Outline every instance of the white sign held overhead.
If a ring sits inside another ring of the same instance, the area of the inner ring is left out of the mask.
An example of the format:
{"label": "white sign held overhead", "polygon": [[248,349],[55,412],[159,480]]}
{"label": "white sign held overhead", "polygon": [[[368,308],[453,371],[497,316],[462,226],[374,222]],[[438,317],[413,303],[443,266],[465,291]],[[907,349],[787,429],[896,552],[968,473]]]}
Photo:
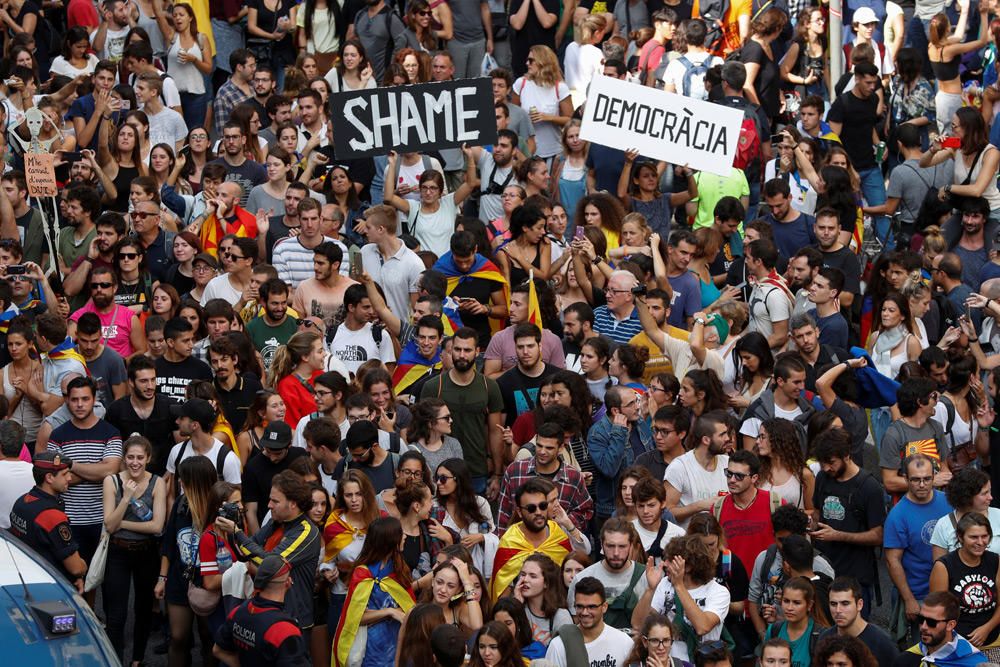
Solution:
{"label": "white sign held overhead", "polygon": [[736,155],[743,115],[741,110],[731,108],[604,76],[596,76],[590,85],[580,135],[581,139],[624,150],[636,149],[644,156],[725,176],[729,174]]}

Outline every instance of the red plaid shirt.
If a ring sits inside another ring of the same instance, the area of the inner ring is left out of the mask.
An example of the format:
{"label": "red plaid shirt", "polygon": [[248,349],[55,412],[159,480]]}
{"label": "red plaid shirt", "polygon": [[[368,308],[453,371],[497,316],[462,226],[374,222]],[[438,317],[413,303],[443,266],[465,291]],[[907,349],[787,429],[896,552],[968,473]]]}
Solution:
{"label": "red plaid shirt", "polygon": [[[585,531],[594,511],[593,502],[580,471],[563,462],[552,480],[559,492],[559,501],[576,527]],[[523,484],[538,475],[535,469],[535,458],[516,460],[507,467],[501,485],[497,531],[500,535],[511,523],[516,509],[515,500],[515,492]]]}

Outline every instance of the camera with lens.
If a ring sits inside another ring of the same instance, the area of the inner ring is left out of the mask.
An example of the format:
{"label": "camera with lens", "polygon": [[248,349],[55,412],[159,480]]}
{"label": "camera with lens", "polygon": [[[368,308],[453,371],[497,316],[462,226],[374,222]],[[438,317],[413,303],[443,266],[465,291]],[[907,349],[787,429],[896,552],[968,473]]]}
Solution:
{"label": "camera with lens", "polygon": [[641,283],[631,288],[631,293],[636,296],[646,296],[647,292],[647,287],[645,283]]}
{"label": "camera with lens", "polygon": [[241,519],[242,511],[239,505],[233,502],[226,502],[221,505],[218,510],[218,517],[223,518],[238,523]]}

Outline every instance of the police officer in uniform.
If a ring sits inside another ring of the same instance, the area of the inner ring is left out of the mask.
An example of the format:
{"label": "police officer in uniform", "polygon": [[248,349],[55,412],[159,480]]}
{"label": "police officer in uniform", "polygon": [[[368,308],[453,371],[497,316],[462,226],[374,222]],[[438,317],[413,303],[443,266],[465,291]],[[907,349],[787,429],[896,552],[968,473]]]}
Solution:
{"label": "police officer in uniform", "polygon": [[34,488],[15,502],[10,514],[11,532],[44,557],[64,574],[82,594],[88,565],[79,554],[77,544],[73,538],[68,518],[63,509],[60,497],[70,486],[72,460],[55,453],[45,452],[35,456],[33,466]]}
{"label": "police officer in uniform", "polygon": [[271,554],[263,558],[254,579],[255,595],[232,611],[216,634],[213,655],[223,663],[232,667],[308,667],[311,663],[302,632],[291,616],[284,611],[285,595],[292,585],[291,564],[279,555]]}

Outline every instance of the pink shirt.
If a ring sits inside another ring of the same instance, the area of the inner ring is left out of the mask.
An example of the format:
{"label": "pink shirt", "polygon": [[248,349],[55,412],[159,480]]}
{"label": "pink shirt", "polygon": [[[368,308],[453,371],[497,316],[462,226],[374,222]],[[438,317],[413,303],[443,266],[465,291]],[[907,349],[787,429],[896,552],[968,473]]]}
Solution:
{"label": "pink shirt", "polygon": [[[484,354],[484,359],[500,359],[502,364],[502,370],[505,371],[517,365],[516,347],[514,340],[514,333],[515,325],[510,325],[493,337]],[[565,357],[562,346],[562,341],[557,336],[547,329],[543,329],[541,345],[542,351],[542,360],[546,363],[561,368],[565,368]]]}
{"label": "pink shirt", "polygon": [[76,323],[84,313],[96,313],[101,321],[103,339],[106,345],[125,359],[129,358],[134,352],[130,337],[135,314],[128,308],[116,304],[109,313],[103,314],[97,311],[91,299],[86,305],[72,314],[70,320]]}

